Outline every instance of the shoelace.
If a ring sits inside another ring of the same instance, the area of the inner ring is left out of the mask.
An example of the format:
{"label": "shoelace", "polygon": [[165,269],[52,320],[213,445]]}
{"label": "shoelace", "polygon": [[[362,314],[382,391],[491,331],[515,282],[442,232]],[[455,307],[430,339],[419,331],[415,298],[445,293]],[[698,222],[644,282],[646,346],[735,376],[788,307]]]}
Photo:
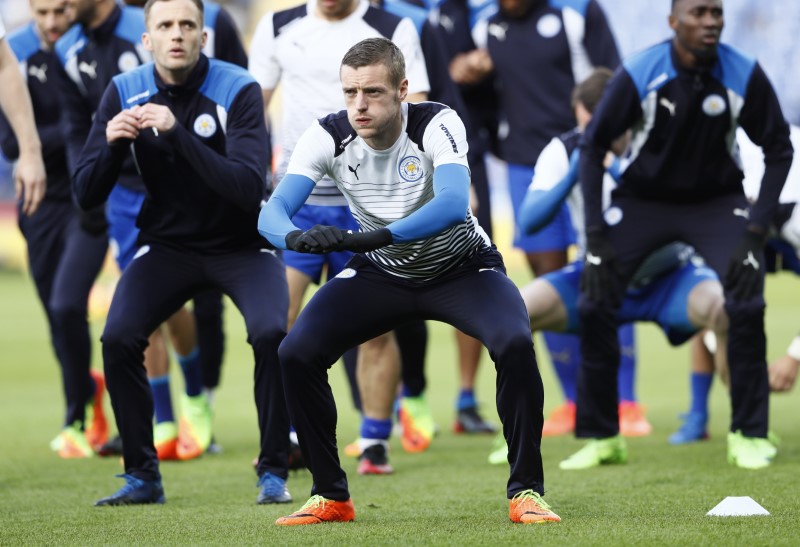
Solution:
{"label": "shoelace", "polygon": [[324,511],[326,503],[330,501],[320,495],[314,495],[301,507],[301,511],[312,507],[317,508],[321,506]]}
{"label": "shoelace", "polygon": [[514,501],[518,501],[523,504],[526,501],[532,501],[538,505],[542,510],[550,511],[551,508],[548,503],[544,501],[541,495],[531,489],[527,489],[518,493],[512,498],[512,502]]}

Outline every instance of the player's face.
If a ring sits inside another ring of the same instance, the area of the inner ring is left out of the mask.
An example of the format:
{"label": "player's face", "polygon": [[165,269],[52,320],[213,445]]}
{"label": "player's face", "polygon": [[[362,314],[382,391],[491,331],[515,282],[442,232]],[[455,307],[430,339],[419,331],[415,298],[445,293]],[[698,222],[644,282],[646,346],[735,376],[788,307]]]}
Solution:
{"label": "player's face", "polygon": [[676,48],[684,50],[692,56],[697,63],[703,64],[716,59],[717,49],[724,24],[722,0],[678,0],[669,18],[670,27],[675,31]]}
{"label": "player's face", "polygon": [[68,30],[71,22],[69,17],[70,13],[66,0],[31,0],[30,4],[36,26],[44,42],[50,47]]}
{"label": "player's face", "polygon": [[354,11],[358,3],[358,0],[317,0],[316,7],[317,14],[324,19],[331,20],[339,20],[344,18]]}
{"label": "player's face", "polygon": [[151,7],[146,23],[147,31],[143,36],[143,44],[152,53],[160,75],[169,83],[175,84],[182,83],[197,63],[207,35],[203,29],[202,15],[197,6],[190,0],[168,0],[154,3]]}
{"label": "player's face", "polygon": [[382,150],[390,147],[396,140],[402,129],[401,104],[407,94],[408,82],[405,78],[398,88],[391,84],[388,67],[382,63],[358,68],[341,66],[340,75],[349,121],[359,136],[366,141],[368,145],[375,149]]}

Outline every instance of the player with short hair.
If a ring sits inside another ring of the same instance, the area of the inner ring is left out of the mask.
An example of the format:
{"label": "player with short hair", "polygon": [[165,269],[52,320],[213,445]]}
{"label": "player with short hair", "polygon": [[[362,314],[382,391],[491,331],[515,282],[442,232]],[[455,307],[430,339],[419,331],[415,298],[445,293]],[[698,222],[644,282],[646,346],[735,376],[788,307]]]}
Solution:
{"label": "player with short hair", "polygon": [[[502,259],[469,210],[469,174],[466,160],[467,146],[464,126],[454,111],[439,103],[404,104],[408,89],[402,53],[390,40],[372,37],[353,46],[341,60],[340,75],[347,110],[332,114],[312,124],[297,143],[284,179],[259,216],[259,232],[277,247],[320,254],[346,248],[357,252],[345,270],[318,290],[301,314],[279,350],[290,414],[314,482],[311,499],[298,511],[275,521],[279,526],[353,520],[355,515],[345,473],[340,467],[336,443],[336,409],[326,372],[344,350],[414,319],[442,320],[483,341],[496,361],[498,410],[509,442],[511,473],[507,486],[510,519],[515,522],[560,521],[543,500],[544,486],[540,448],[543,392],[524,307],[516,287],[506,276]],[[290,221],[323,175],[328,175],[345,196],[361,230],[351,232],[320,225],[304,231]],[[355,164],[362,166],[357,180],[349,169]]]}
{"label": "player with short hair", "polygon": [[[625,444],[618,434],[616,372],[620,356],[616,332],[623,292],[637,267],[649,253],[669,242],[678,240],[691,244],[721,278],[725,291],[725,308],[729,321],[727,348],[730,375],[732,418],[728,441],[728,462],[743,468],[758,469],[769,466],[777,450],[768,438],[769,389],[765,353],[763,282],[763,247],[793,155],[788,129],[772,86],[758,63],[719,41],[724,22],[722,0],[674,0],[669,22],[675,36],[628,59],[612,79],[586,131],[581,150],[580,178],[584,193],[587,246],[580,301],[582,369],[579,377],[576,436],[590,439],[584,448],[559,464],[564,469],[583,469],[614,461],[624,461]],[[750,207],[743,191],[734,133],[739,126],[764,150],[766,166],[757,202]],[[619,185],[612,195],[611,206],[604,210],[602,203],[603,159],[613,140],[629,130],[633,131]]]}
{"label": "player with short hair", "polygon": [[75,192],[81,206],[88,209],[103,203],[116,183],[129,149],[137,160],[147,192],[139,220],[139,250],[121,278],[114,295],[102,339],[108,387],[123,443],[126,486],[96,503],[100,505],[163,503],[165,499],[153,437],[153,402],[142,363],[148,335],[187,300],[200,291],[215,288],[230,296],[242,313],[255,357],[255,394],[262,447],[257,468],[260,479],[259,503],[284,503],[292,500],[286,487],[289,425],[276,349],[285,335],[288,299],[283,264],[275,250],[266,246],[253,229],[265,191],[267,133],[263,122],[260,88],[248,73],[235,65],[208,58],[200,52],[207,36],[203,30],[203,4],[198,0],[148,0],[144,12],[147,31],[142,37],[143,46],[154,55],[155,62],[115,77],[105,91],[74,177]]}
{"label": "player with short hair", "polygon": [[[91,344],[87,312],[89,293],[103,263],[108,245],[102,217],[99,222],[90,214],[82,214],[73,202],[61,126],[61,110],[55,85],[54,67],[59,63],[53,52],[53,44],[69,28],[68,7],[64,0],[30,0],[34,21],[8,36],[8,44],[15,53],[27,82],[42,148],[48,180],[47,190],[36,215],[25,213],[21,202],[19,209],[19,227],[26,241],[31,274],[48,320],[52,345],[61,368],[66,405],[66,413],[61,431],[50,445],[63,458],[90,457],[107,440],[108,430],[103,408],[104,379],[101,371],[91,371]],[[0,144],[6,158],[15,159],[20,155],[20,147],[5,116],[0,113]]]}

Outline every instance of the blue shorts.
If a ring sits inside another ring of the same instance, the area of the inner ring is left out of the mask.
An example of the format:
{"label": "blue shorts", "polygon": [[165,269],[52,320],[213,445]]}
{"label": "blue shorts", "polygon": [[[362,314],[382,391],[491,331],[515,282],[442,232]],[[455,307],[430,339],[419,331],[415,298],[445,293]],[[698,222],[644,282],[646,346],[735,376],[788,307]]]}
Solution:
{"label": "blue shorts", "polygon": [[[345,265],[354,254],[349,251],[343,251],[324,254],[318,254],[300,253],[292,251],[283,251],[283,258],[287,267],[291,267],[309,276],[316,285],[320,283],[323,270],[327,264],[326,279],[331,279],[344,269]],[[358,231],[359,227],[347,206],[328,206],[305,205],[292,217],[292,221],[299,229],[306,230],[318,224],[323,225],[336,226],[342,229]]]}
{"label": "blue shorts", "polygon": [[106,215],[109,225],[108,231],[112,252],[122,272],[133,259],[138,248],[137,241],[139,233],[136,221],[145,198],[145,193],[133,190],[116,184],[107,200]]}
{"label": "blue shorts", "polygon": [[779,271],[791,271],[800,276],[800,258],[797,252],[791,244],[782,239],[773,238],[769,240],[765,248],[766,272],[775,273]]}
{"label": "blue shorts", "polygon": [[[536,233],[531,235],[522,234],[515,221],[513,246],[522,250],[527,253],[560,250],[564,250],[576,243],[577,237],[566,202],[564,203],[552,222]],[[530,185],[534,171],[534,167],[508,163],[508,177],[509,191],[515,218]]]}
{"label": "blue shorts", "polygon": [[[689,294],[696,285],[706,280],[719,281],[716,273],[706,266],[698,266],[690,262],[655,280],[644,288],[636,291],[628,291],[623,301],[619,319],[621,324],[639,321],[652,321],[659,325],[672,345],[678,345],[686,341],[697,332],[697,328],[690,322],[687,311]],[[567,332],[579,333],[579,320],[578,301],[580,279],[583,267],[583,262],[575,262],[566,267],[542,276],[559,294],[567,310]]]}

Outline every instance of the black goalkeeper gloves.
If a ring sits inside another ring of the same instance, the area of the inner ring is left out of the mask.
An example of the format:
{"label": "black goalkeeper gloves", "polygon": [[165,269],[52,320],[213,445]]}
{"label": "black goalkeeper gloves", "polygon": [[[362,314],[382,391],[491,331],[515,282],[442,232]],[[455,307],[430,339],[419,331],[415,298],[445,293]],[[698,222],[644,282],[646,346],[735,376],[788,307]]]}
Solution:
{"label": "black goalkeeper gloves", "polygon": [[366,232],[343,231],[335,226],[317,225],[306,231],[298,230],[287,233],[285,241],[288,249],[303,253],[319,254],[344,250],[360,253],[369,252],[392,243],[392,234],[387,228]]}
{"label": "black goalkeeper gloves", "polygon": [[581,278],[580,287],[586,298],[591,301],[598,302],[605,300],[615,285],[611,279],[613,273],[617,272],[617,266],[614,251],[603,233],[599,231],[592,231],[587,233],[587,246],[583,272]]}
{"label": "black goalkeeper gloves", "polygon": [[763,250],[765,243],[765,237],[748,229],[731,257],[725,279],[725,286],[726,292],[730,293],[735,300],[742,301],[758,296],[762,276],[764,275]]}

